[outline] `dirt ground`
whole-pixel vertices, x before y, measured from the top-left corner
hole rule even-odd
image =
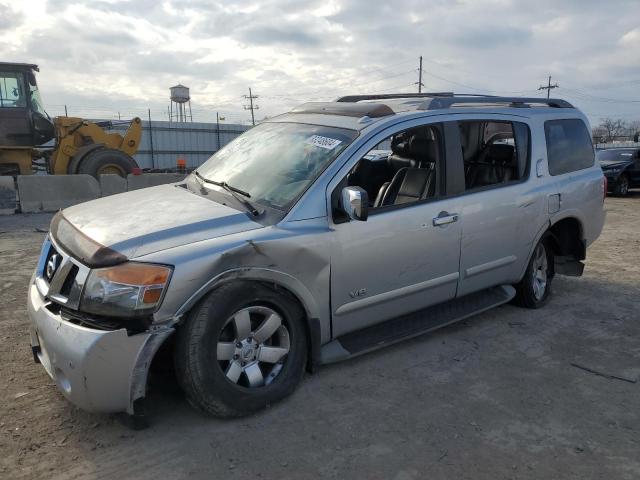
[[[72,407],[58,392],[40,365],[32,362],[25,307],[26,291],[50,215],[0,217],[0,479],[89,479],[342,478],[383,479],[640,479],[640,192],[629,199],[607,199],[608,219],[602,238],[591,248],[583,278],[556,277],[552,302],[535,312],[507,305],[448,328],[349,361],[321,368],[319,372],[304,379],[295,395],[261,414],[231,422],[203,418],[189,407],[170,376],[157,384],[146,401],[151,411],[151,428],[132,432],[113,416],[89,414]],[[600,376],[572,364],[620,378]]]

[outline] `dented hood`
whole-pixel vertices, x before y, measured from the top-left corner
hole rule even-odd
[[[162,185],[98,199],[70,207],[59,213],[52,222],[51,233],[55,240],[72,255],[90,266],[98,266],[116,263],[173,247],[263,227],[258,223],[253,221],[244,213],[188,191],[175,185]]]

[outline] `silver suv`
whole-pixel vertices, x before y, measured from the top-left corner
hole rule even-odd
[[[604,222],[604,176],[596,163],[586,117],[564,100],[428,94],[349,96],[334,102],[305,104],[250,130],[218,152],[182,182],[112,196],[65,209],[55,216],[29,291],[28,304],[34,355],[70,401],[87,410],[135,412],[136,401],[145,396],[148,369],[161,344],[172,350],[178,380],[191,404],[208,414],[233,417],[255,411],[290,394],[308,370],[423,333],[510,301],[532,309],[547,303],[554,274],[582,275],[587,246],[599,236]]]

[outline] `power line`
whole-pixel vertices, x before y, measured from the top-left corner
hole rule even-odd
[[[480,88],[461,83],[426,71],[425,70],[424,74],[448,83],[472,90],[484,93],[491,94],[495,94],[499,93],[504,94],[524,94],[536,92],[537,90],[506,91],[500,90],[492,90],[484,88]]]
[[[595,96],[582,91],[579,89],[564,89],[567,91],[572,92],[585,100],[591,101],[595,101],[607,103],[640,103],[640,100],[632,99],[617,99],[605,97]]]

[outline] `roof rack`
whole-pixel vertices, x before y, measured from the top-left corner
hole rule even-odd
[[[308,102],[292,109],[290,113],[302,113],[329,114],[356,117],[358,118],[366,116],[370,118],[379,118],[384,116],[393,115],[394,111],[387,105],[380,103],[358,103],[352,102],[348,104],[338,104],[335,102]]]
[[[458,104],[466,105],[467,104],[506,104],[511,107],[521,108],[525,108],[529,107],[533,104],[541,104],[546,105],[552,108],[574,108],[572,104],[562,99],[550,99],[535,97],[508,97],[490,96],[460,95],[459,94],[449,97],[437,97],[420,105],[417,110],[427,110],[446,109]]]
[[[445,97],[454,97],[454,92],[433,92],[429,93],[407,93],[385,94],[355,95],[351,95],[340,97],[335,102],[355,102],[367,100],[382,100],[389,99],[412,98],[422,98]]]
[[[337,99],[336,102],[357,102],[367,100],[379,100],[409,98],[423,98],[426,100],[417,107],[418,110],[425,110],[446,109],[458,104],[487,104],[496,105],[505,104],[511,107],[521,108],[525,108],[529,107],[533,104],[542,104],[554,108],[574,108],[572,104],[562,99],[550,99],[535,97],[508,97],[474,94],[455,94],[452,92],[432,92],[428,93],[405,93],[389,94],[367,95],[356,95],[344,96]]]

